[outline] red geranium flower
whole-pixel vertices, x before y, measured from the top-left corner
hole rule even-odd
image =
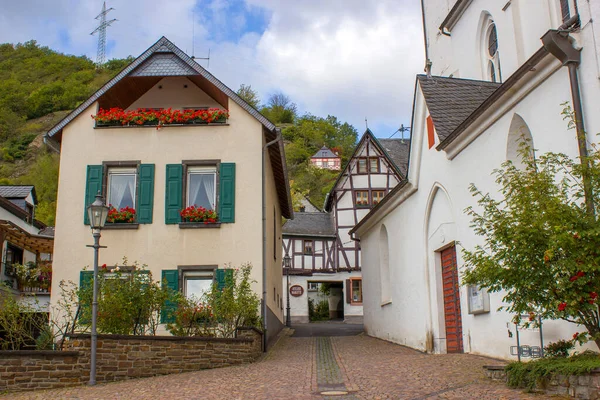
[[[558,309],[560,311],[564,311],[567,305],[565,302],[563,302],[559,304]]]

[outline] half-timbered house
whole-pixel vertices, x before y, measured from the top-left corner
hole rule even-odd
[[[354,153],[336,181],[325,202],[324,212],[305,212],[296,213],[294,221],[287,221],[283,228],[283,254],[291,258],[291,265],[289,271],[284,268],[284,274],[289,274],[289,286],[301,286],[302,290],[295,288],[290,299],[290,313],[292,322],[306,322],[309,318],[308,306],[309,292],[317,289],[320,283],[328,283],[330,315],[334,317],[343,317],[346,322],[361,322],[363,313],[362,308],[362,280],[360,258],[360,244],[349,235],[349,231],[367,214],[371,207],[379,203],[389,191],[401,182],[404,178],[408,161],[408,140],[400,139],[377,139],[370,130],[367,130],[357,145]],[[284,287],[288,284],[288,277],[284,276]]]

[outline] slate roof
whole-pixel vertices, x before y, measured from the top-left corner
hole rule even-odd
[[[34,186],[30,185],[24,186],[17,186],[9,185],[7,186],[0,186],[0,196],[7,198],[26,198],[30,194],[34,187]]]
[[[333,152],[328,148],[324,145],[318,152],[314,154],[311,158],[341,158]]]
[[[394,162],[401,172],[403,177],[405,178],[407,174],[409,158],[410,146],[410,139],[377,139],[380,144],[388,154],[390,159]]]
[[[335,237],[335,230],[332,217],[330,213],[318,212],[295,212],[293,220],[289,220],[283,225],[282,232],[284,235],[291,236],[297,235],[304,236],[328,236]]]
[[[54,237],[55,233],[55,227],[51,226],[47,226],[49,227],[46,227],[39,232],[39,235],[45,236]]]
[[[417,78],[422,91],[436,131],[441,141],[445,139],[468,117],[488,98],[501,86],[501,84],[484,81],[434,76],[428,78],[426,75],[418,75]]]

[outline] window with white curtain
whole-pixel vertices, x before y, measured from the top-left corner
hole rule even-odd
[[[108,204],[118,210],[127,207],[135,208],[136,200],[136,188],[137,168],[108,168],[107,194]]]
[[[190,166],[187,170],[187,206],[203,207],[207,209],[215,209],[216,201],[216,183],[217,175],[215,166]]]
[[[197,300],[202,299],[204,295],[212,289],[214,272],[211,270],[183,270],[183,285],[184,295],[188,298],[193,298]]]

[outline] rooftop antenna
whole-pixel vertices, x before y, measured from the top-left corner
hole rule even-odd
[[[365,120],[366,130],[370,129],[368,127],[368,122],[367,117],[365,117]]]
[[[103,2],[102,12],[94,19],[101,21],[98,27],[90,34],[93,35],[97,32],[99,35],[97,51],[96,65],[97,69],[102,67],[106,60],[106,28],[118,19],[114,19],[107,21],[106,16],[113,8],[106,9],[106,2]]]
[[[193,11],[192,28],[192,53],[191,57],[194,61],[196,59],[203,60],[207,60],[207,68],[205,69],[209,69],[210,63],[210,47],[208,50],[208,56],[206,57],[195,57],[195,10]]]
[[[401,138],[403,141],[404,137],[404,132],[410,132],[410,129],[412,127],[405,127],[402,123],[400,127],[391,135],[387,138],[392,138],[396,133],[400,132],[401,134]],[[409,134],[409,139],[410,137],[410,133]]]

